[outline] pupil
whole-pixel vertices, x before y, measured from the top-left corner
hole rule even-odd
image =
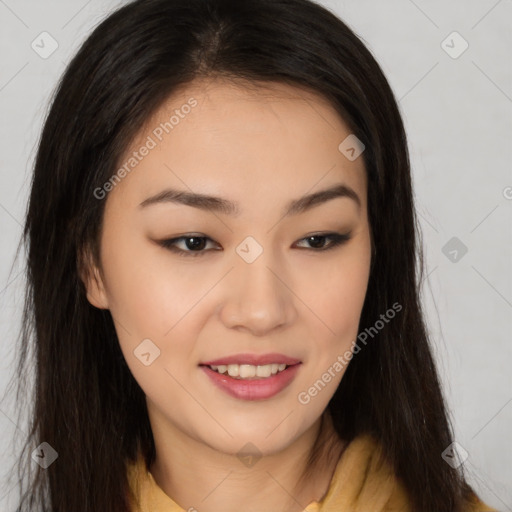
[[[317,235],[315,236],[313,236],[309,237],[309,243],[314,247],[321,247],[323,246],[323,242],[325,238],[325,236]],[[315,243],[314,241],[315,239],[320,242],[321,243]]]
[[[186,244],[188,249],[200,249],[204,248],[204,244],[205,242],[204,238],[198,237],[188,237],[186,240]],[[197,242],[189,243],[192,240],[193,242],[194,240]]]

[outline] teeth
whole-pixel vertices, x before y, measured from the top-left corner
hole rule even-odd
[[[257,373],[257,369],[255,366],[247,365],[240,365],[239,368],[238,373],[240,378],[251,378],[255,377]]]
[[[258,366],[242,364],[242,365],[235,364],[214,366],[209,367],[221,374],[227,374],[232,377],[242,379],[263,378],[267,378],[284,370],[288,366],[285,364],[281,364],[273,363],[275,364],[270,364]]]
[[[234,377],[240,376],[239,375],[239,365],[229,365],[228,364],[227,369],[229,376]]]

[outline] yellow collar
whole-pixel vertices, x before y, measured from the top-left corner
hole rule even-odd
[[[410,504],[403,486],[393,473],[390,466],[382,457],[381,448],[371,436],[365,434],[356,437],[345,449],[337,464],[327,492],[321,500],[312,502],[305,508],[303,512],[334,512],[356,510],[370,510],[374,512],[383,512],[401,510],[405,512],[410,510]],[[129,465],[128,478],[136,500],[131,505],[131,512],[186,512],[195,510],[192,504],[183,504],[183,508],[175,502],[160,488],[147,468],[141,455],[136,464]],[[468,512],[472,510],[480,512],[498,512],[485,505],[475,497],[475,501],[468,504]]]

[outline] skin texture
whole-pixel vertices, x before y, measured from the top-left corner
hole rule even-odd
[[[158,144],[107,194],[99,263],[86,282],[88,300],[96,307],[111,310],[122,351],[132,374],[145,393],[158,457],[150,470],[159,486],[187,511],[191,506],[202,512],[281,510],[300,510],[314,500],[320,500],[327,490],[334,466],[323,463],[301,489],[291,494],[319,431],[320,419],[343,374],[342,370],[305,406],[298,401],[299,392],[307,391],[355,341],[370,270],[371,241],[367,213],[367,179],[362,157],[350,162],[337,148],[351,132],[336,112],[321,96],[280,83],[256,89],[218,79],[193,83],[172,96],[148,122],[121,160],[120,166],[151,136]],[[202,362],[238,353],[264,354],[276,352],[300,359],[302,366],[290,385],[271,399],[250,401],[233,398],[217,388],[198,366]],[[141,202],[169,187],[218,196],[237,202],[240,212],[237,216],[167,202],[139,208]],[[337,184],[346,184],[358,194],[362,205],[347,197],[334,198],[298,215],[281,216],[289,201]],[[190,234],[209,238],[201,256],[179,256],[156,242]],[[178,123],[158,141],[153,131],[193,97],[198,103]],[[318,250],[306,238],[320,232],[352,233],[350,240],[328,251],[320,250],[333,241],[317,242]],[[248,263],[235,251],[248,235],[254,238],[264,251],[254,262]],[[133,353],[143,339],[151,339],[161,354],[147,367]],[[242,464],[236,454],[250,441],[264,456],[251,468]],[[183,240],[174,245],[190,254],[194,249]]]

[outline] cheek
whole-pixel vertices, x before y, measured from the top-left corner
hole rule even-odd
[[[318,268],[313,277],[314,282],[308,281],[306,285],[310,299],[307,303],[324,323],[325,330],[335,336],[344,334],[348,330],[352,331],[357,328],[367,289],[370,263],[368,252],[357,250],[354,246],[354,250],[349,251],[338,258]]]
[[[316,293],[311,298],[310,308],[320,317],[312,320],[316,328],[309,329],[313,334],[309,359],[297,396],[299,403],[306,406],[310,414],[320,414],[331,398],[342,379],[352,357],[352,344],[357,338],[359,323],[367,288],[369,272],[369,260],[366,264],[364,253],[358,258],[341,258],[335,265],[327,266],[317,279]]]
[[[198,304],[218,278],[206,277],[189,266],[177,263],[162,249],[138,238],[134,238],[120,228],[111,234],[105,232],[103,263],[108,301],[122,352],[133,375],[147,394],[158,396],[169,392],[169,386],[173,386],[172,378],[166,373],[166,368],[181,381],[188,371],[187,361],[193,361],[194,343],[203,324],[198,317],[198,312],[202,311]]]
[[[104,236],[103,262],[109,308],[115,321],[136,339],[151,338],[161,338],[173,328],[201,296],[201,291],[206,283],[199,283],[195,277],[178,265],[169,265],[171,260],[165,250],[132,233],[121,225],[116,231],[106,232]]]

